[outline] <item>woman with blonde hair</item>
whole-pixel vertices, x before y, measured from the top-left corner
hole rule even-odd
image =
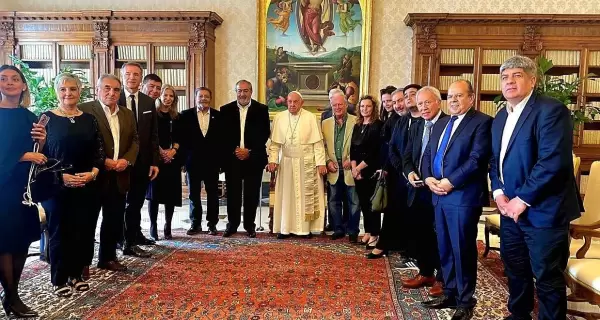
[[[146,199],[149,200],[149,214],[151,223],[150,234],[154,240],[158,240],[157,220],[159,204],[163,204],[165,208],[165,215],[164,236],[167,240],[172,239],[171,230],[171,223],[175,206],[182,207],[182,194],[181,167],[183,164],[183,158],[178,154],[179,144],[179,114],[177,110],[178,98],[176,91],[172,85],[164,84],[161,89],[160,97],[156,101],[159,143],[161,160],[159,167],[159,174],[150,184],[146,194]]]
[[[18,286],[26,260],[30,244],[40,239],[40,221],[36,207],[26,206],[23,202],[23,197],[28,181],[28,173],[32,163],[42,165],[46,163],[47,159],[42,153],[32,152],[35,140],[40,144],[40,150],[45,143],[46,137],[46,131],[43,126],[36,124],[37,118],[32,112],[28,110],[30,93],[24,75],[17,67],[3,64],[0,68],[0,191],[0,257],[0,282],[3,289],[2,306],[7,318],[12,314],[20,318],[38,317],[38,313],[32,310],[22,302],[18,294]]]

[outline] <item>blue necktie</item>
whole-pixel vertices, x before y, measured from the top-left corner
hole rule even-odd
[[[459,116],[452,116],[447,126],[445,131],[441,142],[434,158],[433,165],[433,174],[436,179],[442,178],[442,174],[443,158],[451,136],[454,122]]]

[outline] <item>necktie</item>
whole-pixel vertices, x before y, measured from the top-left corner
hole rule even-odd
[[[442,178],[442,174],[443,158],[451,136],[454,122],[459,116],[452,116],[447,126],[443,136],[442,140],[434,158],[433,165],[433,174],[436,179]]]
[[[424,134],[422,138],[422,143],[420,156],[419,163],[419,170],[420,172],[422,158],[425,150],[428,144],[430,138],[431,130],[433,124],[430,120],[425,122]]]
[[[133,95],[130,95],[131,101],[131,107],[134,114],[134,117],[136,121],[136,125],[137,124],[138,118],[137,108],[136,104],[135,95],[131,94]]]

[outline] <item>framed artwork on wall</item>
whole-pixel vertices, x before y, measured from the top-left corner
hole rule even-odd
[[[303,95],[305,102],[305,109],[319,114],[329,106],[328,93],[330,89],[337,87],[345,91],[349,104],[356,104],[361,94],[366,94],[368,86],[372,0],[258,0],[258,77],[257,94],[258,100],[268,105],[271,115],[286,109],[286,96],[291,91],[297,90]]]

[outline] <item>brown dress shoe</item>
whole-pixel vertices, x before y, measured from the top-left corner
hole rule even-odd
[[[442,296],[444,292],[443,289],[443,283],[439,281],[436,281],[433,286],[430,290],[429,292],[429,296],[433,297],[437,297]]]
[[[433,285],[435,282],[435,276],[427,277],[422,276],[421,274],[417,274],[414,279],[403,280],[403,286],[404,288],[415,289],[420,288],[426,286],[428,287]]]
[[[117,261],[110,261],[108,262],[102,263],[98,263],[97,267],[101,269],[105,269],[111,271],[126,271],[128,267],[122,264]]]
[[[82,278],[84,281],[88,281],[90,278],[90,273],[89,266],[84,266],[83,270],[82,271]]]

